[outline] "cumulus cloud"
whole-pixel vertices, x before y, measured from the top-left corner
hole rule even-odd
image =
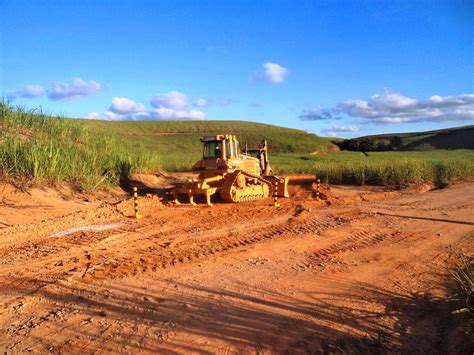
[[[13,100],[19,98],[35,98],[44,95],[45,91],[42,86],[38,85],[26,85],[21,88],[17,90],[13,91],[7,93],[7,97],[9,100]]]
[[[332,126],[331,128],[327,128],[320,130],[323,132],[354,132],[358,131],[358,128],[355,126]]]
[[[137,113],[145,110],[145,106],[125,97],[116,97],[112,99],[112,104],[109,109],[111,112],[122,115]]]
[[[187,96],[182,93],[178,91],[172,91],[166,94],[158,94],[151,96],[150,101],[151,105],[155,108],[166,108],[178,110],[182,110],[188,106],[188,100]]]
[[[204,107],[208,105],[209,104],[208,100],[207,100],[203,98],[199,98],[194,102],[194,106],[197,107]]]
[[[146,109],[144,105],[124,97],[117,97],[113,99],[109,110],[101,113],[95,112],[89,114],[84,118],[94,119],[117,120],[205,120],[206,116],[204,112],[193,109],[189,110],[187,106],[188,100],[185,95],[177,91],[173,91],[167,94],[160,94],[152,96],[150,102],[153,107],[152,109]]]
[[[427,121],[435,122],[471,120],[474,119],[474,94],[463,94],[455,96],[444,96],[434,95],[427,99],[423,100],[419,100],[401,95],[396,93],[386,93],[372,95],[368,100],[347,100],[337,105],[335,110],[340,113],[344,113],[350,116],[365,118],[377,123],[387,124],[396,123],[405,123]]]
[[[266,80],[272,83],[279,83],[283,82],[288,73],[288,69],[276,63],[267,62],[263,64],[264,72],[264,76]]]
[[[99,93],[105,90],[107,87],[95,81],[85,81],[80,78],[74,78],[71,82],[67,83],[63,82],[54,82],[50,84],[50,88],[48,92],[48,97],[52,100],[56,101],[61,100],[66,100],[82,96],[85,96]]]
[[[302,111],[298,117],[302,120],[308,121],[319,120],[323,120],[340,119],[340,117],[334,116],[330,110],[322,108],[321,106],[315,106],[313,107],[307,108],[302,110]]]
[[[146,110],[134,113],[123,115],[118,114],[111,111],[106,111],[102,113],[93,112],[86,115],[84,118],[91,119],[97,119],[112,120],[116,121],[121,120],[205,120],[206,116],[204,112],[197,110],[176,110],[168,108],[157,108],[159,109]]]
[[[95,112],[90,113],[82,118],[91,119],[112,120],[110,121],[120,120],[124,119],[122,115],[115,113],[109,110],[101,113]]]
[[[206,120],[206,115],[202,111],[194,110],[177,110],[169,108],[158,108],[147,112],[147,115],[143,115],[142,118],[137,119],[146,119],[167,120]]]
[[[321,133],[322,133],[329,137],[334,137],[338,136],[338,133],[350,133],[358,131],[358,128],[355,126],[331,126],[333,127],[321,129]]]

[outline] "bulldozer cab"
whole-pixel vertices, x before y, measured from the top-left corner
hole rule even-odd
[[[266,176],[271,175],[272,171],[269,164],[267,145],[267,140],[262,140],[260,148],[256,149],[247,149],[247,143],[246,146],[245,153],[249,155],[258,159],[261,173],[261,175]]]
[[[206,141],[205,143],[204,141],[203,158],[206,159],[211,159],[222,158],[222,153],[221,142],[219,141]]]
[[[202,138],[201,140],[203,143],[203,159],[220,159],[224,160],[231,159],[239,159],[240,151],[238,141],[234,135],[218,135]]]

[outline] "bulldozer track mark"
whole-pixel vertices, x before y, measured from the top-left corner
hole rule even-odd
[[[264,242],[281,237],[290,237],[317,234],[328,228],[335,227],[341,224],[333,217],[326,217],[316,218],[312,217],[298,222],[280,222],[269,227],[257,226],[250,230],[246,229],[226,233],[224,237],[210,230],[203,234],[204,239],[198,238],[186,239],[185,241],[173,242],[173,246],[153,248],[149,246],[141,249],[144,256],[136,260],[118,259],[117,263],[122,267],[114,267],[106,262],[105,256],[95,257],[93,264],[87,270],[88,275],[100,278],[102,274],[118,277],[140,272],[158,271],[170,267],[175,267],[209,258],[216,257],[220,254],[247,247],[260,242]],[[143,239],[153,242],[164,237],[170,237],[169,233],[165,232],[147,236]],[[335,253],[336,249],[332,248],[326,253]]]
[[[338,254],[363,248],[370,247],[385,241],[400,241],[406,238],[399,232],[388,234],[366,231],[358,231],[352,236],[344,239],[330,246],[320,249],[308,256],[308,260],[313,264],[320,264],[329,260]]]
[[[81,238],[88,240],[91,244],[70,243],[74,238],[69,236],[63,240],[55,240],[60,244],[51,246],[49,241],[40,242],[36,248],[29,246],[33,249],[46,249],[51,264],[59,260],[64,260],[64,267],[81,277],[113,278],[136,274],[142,272],[157,272],[164,269],[195,262],[210,258],[242,248],[247,248],[257,243],[266,242],[282,237],[302,237],[310,235],[320,235],[324,230],[347,224],[350,220],[331,215],[323,216],[312,216],[304,219],[300,217],[288,221],[287,214],[259,223],[250,223],[246,221],[256,218],[249,213],[248,217],[243,219],[237,227],[229,227],[229,220],[226,215],[213,219],[212,227],[193,227],[185,223],[179,229],[156,232],[155,219],[140,227],[140,233],[136,232],[138,226],[128,228],[130,232],[126,233],[121,229],[120,237],[116,237],[117,233],[112,231],[99,233],[87,232]],[[76,261],[72,260],[66,256],[86,247],[91,250],[97,249],[98,244],[102,246],[101,251],[94,254],[94,258],[88,260]],[[129,249],[139,253],[142,257],[138,258],[118,257],[125,244]],[[354,243],[359,239],[367,236],[363,233],[351,237],[349,242]],[[340,249],[333,247],[323,252],[329,255],[336,252]],[[115,255],[113,263],[107,258]],[[50,265],[51,273],[55,269]],[[25,257],[26,262],[30,257]],[[49,250],[53,246],[53,251]]]

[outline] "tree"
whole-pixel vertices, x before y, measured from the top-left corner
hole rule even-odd
[[[403,147],[403,143],[402,139],[398,136],[394,136],[390,141],[391,142],[391,146],[393,150],[399,150]]]

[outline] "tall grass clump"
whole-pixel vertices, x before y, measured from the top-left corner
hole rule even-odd
[[[470,258],[469,260],[464,260],[461,264],[457,265],[455,269],[451,273],[458,286],[459,290],[458,295],[458,299],[463,303],[463,307],[453,312],[455,314],[469,312],[474,315],[474,301],[473,297],[474,293],[474,258]]]
[[[278,174],[315,174],[325,182],[335,184],[381,185],[390,186],[417,183],[431,183],[440,188],[453,181],[460,180],[474,180],[474,151],[466,150],[450,151],[414,152],[371,152],[368,157],[356,152],[342,152],[303,156],[294,154],[276,155],[271,156],[272,166]]]
[[[0,170],[3,177],[17,184],[45,183],[52,184],[62,181],[70,182],[77,187],[85,190],[89,190],[118,184],[133,172],[142,171],[158,167],[158,158],[139,144],[134,145],[129,142],[125,142],[115,137],[94,133],[73,121],[59,117],[52,117],[36,110],[28,111],[21,108],[12,108],[7,102],[1,102],[0,107],[0,124],[2,131],[0,138]]]

